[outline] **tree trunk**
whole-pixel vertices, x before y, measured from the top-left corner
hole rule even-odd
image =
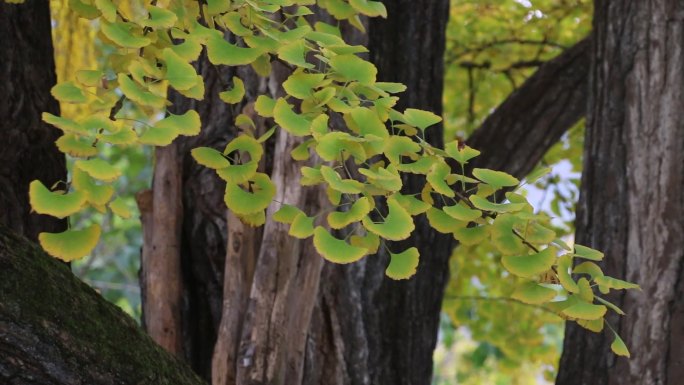
[[[59,152],[55,144],[59,131],[41,120],[41,112],[59,113],[59,105],[49,92],[56,82],[51,33],[49,2],[41,0],[28,0],[22,4],[10,4],[0,1],[0,51],[2,58],[0,65],[0,90],[3,100],[0,104],[0,134],[2,138],[0,145],[0,222],[35,241],[39,232],[58,232],[66,229],[66,221],[44,215],[30,214],[28,187],[30,182],[37,179],[49,188],[59,181],[66,181],[66,165],[64,155]]]
[[[41,251],[39,247],[0,225],[0,292],[3,298],[0,302],[0,383],[9,385],[126,384],[138,384],[199,385],[203,383],[189,367],[160,348],[118,307],[108,302],[87,285],[71,274],[68,267]]]
[[[613,334],[607,330],[600,334],[591,333],[568,323],[557,385],[658,384],[680,384],[684,375],[684,267],[684,75],[684,18],[684,4],[677,0],[649,0],[629,2],[595,1],[593,60],[591,74],[587,132],[580,203],[577,212],[577,242],[605,251],[606,256],[602,268],[606,274],[638,283],[643,291],[620,292],[607,298],[625,311],[625,318],[612,316],[607,320],[632,349],[632,359],[617,358],[609,352]]]

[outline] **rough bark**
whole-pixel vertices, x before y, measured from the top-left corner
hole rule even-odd
[[[684,65],[684,3],[674,0],[627,1],[595,1],[593,60],[591,72],[585,158],[580,201],[577,212],[577,242],[603,250],[606,256],[602,266],[606,274],[639,283],[643,291],[611,294],[608,298],[625,311],[625,317],[609,317],[608,321],[632,349],[632,359],[617,358],[609,352],[613,334],[608,330],[596,335],[571,324],[567,325],[563,352],[556,384],[560,385],[655,384],[680,384],[684,375],[684,346],[681,342],[684,335],[684,221],[684,78],[681,69]]]
[[[198,384],[204,384],[190,368],[155,344],[121,309],[108,302],[87,285],[72,275],[68,267],[41,251],[39,247],[4,227],[0,226],[0,325],[0,383],[11,385],[122,384]]]
[[[41,120],[42,111],[59,115],[59,105],[49,92],[56,82],[51,33],[49,2],[38,0],[28,0],[22,4],[9,4],[0,1],[0,80],[0,94],[3,98],[0,108],[0,134],[3,139],[0,145],[0,223],[32,239],[37,239],[38,232],[58,232],[66,229],[66,222],[49,216],[30,213],[28,194],[29,183],[36,179],[42,181],[48,188],[57,182],[66,180],[66,165],[64,155],[59,152],[55,144],[59,131]]]

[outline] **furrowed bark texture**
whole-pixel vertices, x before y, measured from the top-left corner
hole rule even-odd
[[[563,353],[556,383],[560,385],[657,384],[680,384],[684,375],[684,269],[684,80],[684,3],[674,0],[651,0],[647,1],[595,1],[593,60],[591,74],[585,160],[580,202],[577,214],[577,242],[605,251],[603,269],[606,274],[638,283],[643,291],[618,292],[608,298],[625,311],[625,317],[609,316],[608,321],[632,349],[632,359],[617,358],[609,352],[613,334],[607,330],[600,334],[591,333],[571,324],[567,325]]]
[[[59,115],[59,105],[49,92],[56,82],[51,33],[49,2],[38,0],[28,0],[22,4],[9,4],[0,1],[0,80],[0,94],[4,100],[0,104],[0,134],[3,138],[0,144],[0,222],[35,241],[39,232],[60,232],[66,228],[66,221],[43,215],[30,214],[28,187],[30,182],[37,179],[50,189],[56,181],[66,181],[66,165],[64,155],[59,152],[55,144],[59,131],[41,120],[42,111]]]
[[[199,385],[203,383],[190,368],[157,345],[120,309],[103,298],[87,285],[72,275],[68,267],[41,251],[39,247],[4,227],[0,226],[0,318],[0,383],[9,385],[124,384],[138,384]]]

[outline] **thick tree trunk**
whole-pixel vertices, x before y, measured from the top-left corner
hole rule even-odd
[[[28,187],[32,180],[40,179],[48,188],[59,181],[66,181],[66,165],[64,155],[59,152],[55,144],[59,131],[41,120],[41,112],[59,113],[59,105],[49,92],[56,82],[51,33],[49,2],[41,0],[28,0],[22,4],[9,4],[0,1],[0,80],[0,94],[4,100],[0,104],[0,189],[0,223],[34,240],[41,231],[56,232],[65,230],[66,222],[49,216],[30,214]]]
[[[603,250],[606,256],[602,266],[606,274],[638,283],[643,291],[630,291],[608,297],[626,312],[626,317],[611,316],[608,321],[632,349],[632,359],[617,358],[609,352],[613,333],[593,334],[572,324],[568,325],[557,381],[558,385],[659,384],[680,384],[684,373],[684,282],[684,127],[684,4],[679,0],[595,1],[593,61],[591,77],[583,180],[577,218],[577,242]]]
[[[119,308],[108,302],[87,285],[72,275],[67,266],[48,256],[37,246],[4,227],[0,226],[0,340],[0,383],[9,385],[126,384],[159,384],[178,385],[204,384],[190,368],[166,352],[156,344]]]

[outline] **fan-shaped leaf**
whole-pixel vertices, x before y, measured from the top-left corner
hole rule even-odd
[[[245,191],[236,183],[227,182],[224,199],[228,208],[238,215],[249,215],[266,209],[271,202],[276,192],[275,186],[266,174],[256,173],[249,184],[249,191]]]
[[[273,110],[274,121],[291,134],[297,136],[305,136],[310,134],[311,121],[301,115],[295,113],[287,102],[283,98],[279,98],[276,103]]]
[[[551,301],[557,294],[556,290],[540,285],[535,282],[526,282],[517,287],[511,296],[511,298],[515,299],[528,304],[542,304]]]
[[[590,320],[595,320],[603,317],[607,311],[606,306],[602,305],[597,305],[586,302],[576,297],[571,297],[576,299],[572,305],[566,308],[562,312],[563,314],[569,317],[577,319]]]
[[[34,211],[40,214],[45,214],[60,218],[64,218],[79,211],[86,202],[86,194],[80,191],[76,191],[66,194],[62,192],[52,192],[45,187],[42,182],[35,180],[29,184],[29,197],[31,206]]]
[[[222,153],[212,148],[204,147],[199,147],[191,150],[191,154],[196,161],[200,164],[206,167],[214,169],[219,169],[224,168],[230,166],[230,162],[224,157]]]
[[[132,213],[128,206],[123,198],[118,197],[112,201],[109,205],[109,207],[113,213],[122,218],[127,219],[131,217]]]
[[[473,227],[468,227],[456,228],[453,232],[455,238],[461,243],[465,245],[475,245],[480,243],[486,239],[489,235],[489,226],[477,226]]]
[[[574,244],[575,251],[575,255],[585,259],[596,261],[601,261],[605,255],[603,253],[597,250],[578,244]]]
[[[171,86],[178,90],[187,90],[195,86],[197,81],[197,75],[194,67],[178,55],[171,48],[167,48],[162,51],[162,56],[167,70],[164,78],[168,80]]]
[[[482,213],[480,210],[472,209],[468,208],[465,204],[461,203],[453,206],[447,206],[443,208],[443,211],[450,216],[458,220],[468,222],[473,221],[478,218],[482,217]]]
[[[70,81],[66,82],[62,82],[56,85],[51,89],[51,93],[58,101],[66,103],[85,103],[87,100],[86,96],[82,89]]]
[[[364,227],[369,231],[387,240],[392,240],[397,241],[407,239],[415,228],[414,222],[412,217],[393,197],[387,198],[388,214],[383,222],[375,223],[367,216],[363,218],[362,222]]]
[[[231,66],[246,65],[255,61],[258,57],[264,53],[263,49],[238,47],[224,40],[222,36],[212,35],[207,41],[206,45],[209,59],[213,64],[220,65],[227,65]]]
[[[295,219],[298,215],[304,213],[300,209],[295,206],[287,204],[283,204],[278,211],[273,214],[273,220],[282,223],[291,224]]]
[[[64,135],[57,139],[56,144],[60,151],[74,157],[88,157],[96,155],[98,152],[97,148],[93,145],[93,141],[70,133],[65,133]]]
[[[347,54],[343,55],[337,55],[330,59],[330,67],[346,81],[357,81],[363,84],[372,84],[375,82],[377,74],[377,69],[373,64],[364,60],[353,54]]]
[[[357,261],[367,254],[368,250],[363,247],[358,247],[349,245],[343,240],[338,239],[334,237],[326,230],[322,227],[319,226],[315,228],[313,240],[315,249],[327,260],[334,263],[345,264]]]
[[[100,29],[105,36],[110,40],[121,47],[139,49],[151,44],[151,40],[148,38],[137,34],[132,31],[135,26],[133,23],[122,22],[110,23],[104,22],[100,24]]]
[[[475,168],[472,172],[474,176],[483,182],[488,184],[496,188],[517,186],[520,183],[518,179],[504,172],[485,169],[479,168]]]
[[[233,88],[229,90],[218,93],[221,100],[228,104],[235,104],[241,101],[244,97],[245,93],[245,89],[243,81],[239,77],[235,76],[233,79]]]
[[[114,192],[114,190],[112,186],[106,184],[102,185],[98,185],[87,173],[78,168],[73,169],[72,183],[76,190],[81,191],[86,194],[86,201],[95,206],[103,206],[110,200]]]
[[[615,340],[611,343],[611,350],[617,355],[618,355],[630,358],[630,353],[626,345],[616,332],[612,332],[614,333]]]
[[[355,180],[351,179],[342,179],[336,171],[330,167],[326,166],[321,166],[320,173],[323,178],[328,184],[331,188],[340,192],[350,194],[357,194],[363,192],[363,184]]]
[[[75,162],[75,166],[85,172],[90,176],[95,179],[107,182],[111,182],[117,179],[122,174],[119,170],[102,159],[94,158],[95,159],[83,160],[79,160]]]
[[[327,218],[330,227],[334,229],[340,229],[345,227],[352,223],[360,221],[370,212],[371,208],[368,198],[362,197],[355,202],[348,211],[334,212],[329,214]]]
[[[505,268],[514,275],[521,277],[532,277],[543,273],[549,270],[553,265],[556,259],[556,249],[552,247],[547,247],[547,248],[537,253],[519,256],[505,256],[502,258],[502,262]]]
[[[412,247],[398,254],[390,253],[390,262],[386,270],[386,275],[391,278],[396,280],[407,279],[413,276],[416,272],[419,262],[419,252],[417,248]]]
[[[51,255],[62,260],[67,262],[79,259],[91,253],[97,244],[100,236],[101,230],[97,224],[94,224],[83,230],[70,230],[60,233],[48,233],[44,232],[39,234],[39,241],[43,249]]]

